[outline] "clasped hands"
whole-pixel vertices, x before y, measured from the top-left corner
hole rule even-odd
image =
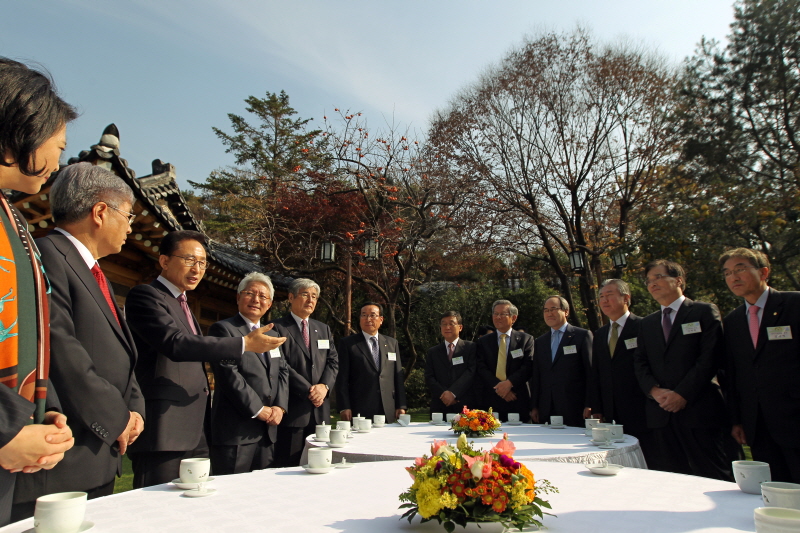
[[[278,425],[281,421],[284,413],[282,409],[278,407],[263,406],[256,418],[270,425]]]
[[[500,382],[496,385],[494,387],[495,392],[503,399],[508,402],[513,401],[517,399],[516,395],[512,392],[513,384],[507,379]]]
[[[657,401],[660,407],[668,412],[675,413],[683,409],[687,404],[687,400],[677,393],[671,390],[658,387],[653,387],[650,392],[651,395],[655,401]]]
[[[71,430],[67,424],[67,417],[59,412],[46,412],[43,424],[33,424],[23,427],[15,437],[0,449],[0,466],[11,472],[33,473],[42,469],[52,469],[58,462],[62,460],[66,451],[73,447],[74,441]]]

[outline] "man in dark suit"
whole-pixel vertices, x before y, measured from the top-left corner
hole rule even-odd
[[[652,452],[648,458],[648,467],[653,469],[733,481],[730,461],[727,455],[730,426],[719,386],[716,382],[716,372],[720,365],[723,346],[722,324],[718,309],[712,304],[692,301],[683,295],[685,274],[681,266],[671,261],[657,260],[646,265],[644,270],[648,291],[663,309],[642,319],[634,360],[639,387],[648,397],[646,408],[647,421],[653,437]]]
[[[464,406],[473,407],[473,389],[477,363],[476,346],[473,342],[462,340],[458,337],[463,329],[462,316],[457,311],[447,311],[440,319],[440,329],[445,341],[431,348],[427,351],[425,378],[431,397],[431,412],[448,413],[460,413]]]
[[[289,370],[279,348],[266,353],[243,352],[240,365],[230,361],[224,361],[214,365],[215,391],[211,415],[212,440],[211,453],[212,467],[216,475],[243,473],[274,466],[274,450],[278,435],[277,428],[288,408],[288,382]],[[243,337],[259,327],[261,319],[271,306],[274,290],[270,279],[266,275],[254,272],[242,278],[237,295],[239,314],[211,325],[209,335],[219,337]],[[274,331],[268,331],[267,335],[279,337]]]
[[[99,266],[98,259],[119,252],[131,230],[133,192],[119,177],[100,167],[82,163],[68,166],[58,176],[51,190],[51,209],[57,228],[49,236],[36,240],[51,287],[50,314],[50,377],[75,437],[75,447],[54,470],[22,478],[16,489],[14,518],[31,515],[36,497],[56,492],[85,491],[92,498],[113,494],[115,476],[121,474],[121,457],[144,428],[144,404],[134,372],[137,354],[132,336],[114,299],[112,288]]]
[[[602,311],[609,319],[609,323],[600,328],[595,332],[592,351],[592,372],[591,376],[592,392],[592,416],[623,425],[625,433],[635,436],[639,441],[646,460],[650,452],[649,444],[650,432],[647,427],[645,408],[647,398],[640,390],[634,368],[633,355],[638,344],[639,327],[641,318],[633,314],[629,310],[631,295],[630,287],[624,280],[610,279],[603,282],[599,295],[599,305]]]
[[[337,405],[342,420],[351,420],[354,415],[360,415],[370,419],[376,415],[385,415],[387,423],[395,422],[398,416],[405,413],[406,401],[402,364],[396,339],[379,334],[379,329],[383,322],[382,307],[378,304],[370,302],[362,306],[360,312],[360,324],[361,332],[341,339],[339,345],[339,372],[336,383]]]
[[[724,318],[725,351],[727,362],[726,388],[733,426],[732,435],[739,444],[749,444],[753,459],[769,463],[773,481],[800,483],[800,447],[795,426],[800,408],[800,292],[780,292],[768,287],[770,268],[768,257],[760,251],[740,248],[724,252],[719,260],[727,284],[733,294],[744,299],[744,303]]]
[[[166,483],[178,477],[180,461],[185,458],[209,456],[205,424],[209,400],[209,384],[202,362],[216,363],[226,360],[240,364],[243,352],[267,352],[281,345],[285,339],[263,334],[273,326],[259,328],[240,338],[202,337],[199,325],[189,308],[185,293],[195,288],[201,280],[207,267],[204,234],[194,231],[181,230],[168,234],[161,242],[159,262],[162,274],[149,285],[138,285],[131,290],[126,301],[126,314],[139,354],[136,375],[145,399],[147,426],[131,450],[135,488]]]
[[[527,421],[530,399],[527,383],[531,376],[534,350],[533,337],[525,333],[511,329],[518,317],[518,309],[509,300],[498,300],[492,304],[492,318],[496,331],[479,338],[477,342],[477,382],[483,405],[486,409],[490,407],[506,421],[508,412],[519,413],[521,421]]]
[[[590,381],[593,335],[587,330],[575,327],[566,321],[570,311],[568,301],[560,296],[556,295],[547,298],[544,303],[544,320],[551,330],[535,340],[535,354],[531,383],[531,417],[535,424],[548,422],[551,416],[562,416],[565,425],[583,427],[585,418],[590,417]]]
[[[289,287],[290,314],[274,321],[275,331],[288,340],[282,348],[289,370],[289,405],[287,414],[278,428],[278,442],[276,446],[277,464],[282,467],[299,465],[306,437],[314,431],[317,424],[330,424],[330,391],[334,386],[339,368],[338,357],[330,328],[326,324],[310,318],[315,309],[320,293],[320,286],[311,279],[297,278]]]

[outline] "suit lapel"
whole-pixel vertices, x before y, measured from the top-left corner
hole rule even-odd
[[[556,351],[556,355],[552,361],[552,365],[555,365],[556,363],[561,357],[563,355],[564,347],[570,345],[574,334],[574,327],[568,324],[566,329],[561,336],[560,342],[558,347]],[[552,329],[551,331],[551,337],[552,335]]]
[[[762,312],[762,318],[759,328],[758,341],[757,346],[754,350],[754,357],[758,357],[763,351],[768,342],[768,337],[767,328],[777,326],[782,318],[784,303],[780,293],[770,288],[770,290],[766,304]],[[752,340],[749,334],[749,324],[745,323],[743,330],[747,332],[747,340],[750,346],[752,346]],[[748,318],[745,311],[745,322]]]
[[[377,372],[380,370],[376,367],[373,357],[370,344],[366,339],[362,332],[360,338],[357,344],[356,344],[373,369]],[[380,335],[378,337],[379,351],[380,353],[380,344],[381,346]]]
[[[300,347],[304,354],[306,358],[311,359],[311,355],[308,347],[306,347],[302,332],[296,321],[291,314],[287,316],[288,326],[290,332],[295,341]],[[310,329],[310,323],[309,325],[309,331]]]
[[[171,311],[171,315],[181,324],[183,325],[188,335],[195,335],[180,303],[177,299],[167,287],[157,280],[155,280],[150,284],[163,293],[166,302]],[[199,326],[200,325],[195,322],[198,331],[200,331]]]

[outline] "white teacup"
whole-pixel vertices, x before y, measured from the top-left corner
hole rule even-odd
[[[332,429],[329,436],[331,444],[345,444],[347,439],[347,431],[339,429]]]
[[[563,426],[563,416],[558,416],[554,415],[550,417],[550,422],[552,426]]]
[[[209,458],[188,458],[181,460],[179,470],[180,479],[182,483],[197,483],[206,482],[209,476],[211,464]]]
[[[311,468],[327,468],[331,467],[332,461],[332,450],[329,448],[318,447],[320,448],[310,448],[308,451],[308,466]]]
[[[319,440],[328,440],[330,434],[331,426],[326,424],[317,425],[315,429],[315,437]]]
[[[444,418],[444,417],[443,413],[431,413],[431,421],[435,423],[439,423],[443,422]]]
[[[783,533],[800,531],[800,510],[774,507],[759,507],[754,510],[755,531],[758,533]]]
[[[508,413],[508,422],[516,423],[520,421],[520,414],[518,413]]]
[[[34,514],[34,528],[37,533],[77,533],[84,520],[87,498],[87,492],[65,492],[46,495],[36,499]]]
[[[448,423],[452,423],[456,415],[456,413],[447,413],[446,416],[446,420]]]
[[[592,439],[596,442],[607,442],[610,438],[610,429],[603,427],[596,427],[592,429]]]
[[[800,484],[781,482],[770,482],[761,482],[761,493],[765,506],[770,507],[779,507],[800,510]]]
[[[344,430],[348,432],[351,430],[351,422],[349,421],[338,421],[337,424],[337,429],[342,430]]]
[[[406,426],[410,424],[411,420],[411,415],[409,414],[403,414],[399,415],[398,420],[401,424]]]
[[[746,493],[755,494],[761,494],[761,483],[771,481],[771,471],[768,463],[757,461],[732,461],[732,467],[735,480],[741,490]]]
[[[360,431],[367,432],[371,431],[372,427],[372,420],[367,419],[363,419],[359,421],[359,428],[358,428]]]
[[[612,424],[608,427],[610,430],[610,438],[613,440],[620,440],[624,438],[623,425],[621,424]]]
[[[592,436],[591,430],[595,427],[598,427],[600,420],[595,418],[589,418],[585,420],[585,436],[590,437]]]
[[[385,423],[385,415],[374,415],[373,420],[374,425],[378,426],[380,425],[384,425]]]

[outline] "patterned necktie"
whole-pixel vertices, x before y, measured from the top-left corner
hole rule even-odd
[[[310,349],[310,341],[309,334],[307,326],[307,319],[303,319],[301,322],[302,326],[302,334],[304,341],[306,347]]]
[[[178,302],[179,301],[185,315],[192,331],[196,335],[198,335],[198,332],[195,326],[194,320],[191,312],[188,305],[185,294],[182,294],[177,297]]]
[[[267,362],[267,358],[266,358],[264,353],[262,352],[257,354],[265,361],[266,362]],[[255,324],[253,324],[250,329],[251,331],[255,331],[259,327]]]
[[[450,361],[452,361],[454,350],[454,345],[453,343],[449,343],[448,346],[448,357]]]
[[[672,324],[670,316],[672,309],[668,307],[663,310],[662,328],[664,335],[665,341],[669,340]]]
[[[377,338],[373,337],[370,337],[371,347],[372,354],[375,365],[380,371],[380,357],[378,345]]]
[[[755,305],[751,305],[748,310],[749,318],[749,329],[754,348],[757,347],[758,342],[759,326],[759,322],[757,313],[761,308]]]
[[[106,278],[98,263],[95,263],[91,270],[104,296],[106,301],[115,317],[117,323],[121,325],[119,318],[108,287]]]
[[[496,370],[496,377],[501,381],[505,381],[507,378],[506,370],[507,354],[506,339],[507,335],[504,333],[500,335],[500,341],[498,350],[498,354]]]
[[[560,340],[561,332],[560,330],[555,330],[551,332],[551,356],[553,361],[555,360],[557,351],[560,344]]]
[[[613,321],[611,335],[609,341],[609,349],[611,358],[613,358],[618,339],[618,334],[619,324]]]

